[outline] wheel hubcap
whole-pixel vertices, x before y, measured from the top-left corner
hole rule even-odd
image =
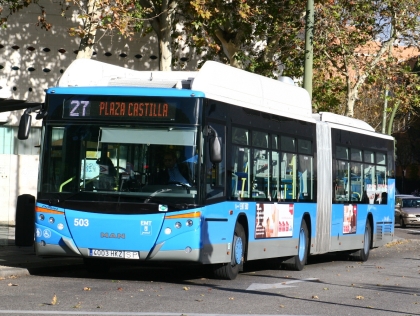
[[[301,261],[303,260],[305,256],[306,242],[305,233],[303,229],[300,230],[299,239],[299,253],[298,251],[299,258]]]
[[[243,245],[242,238],[240,237],[235,236],[234,241],[234,262],[232,263],[236,264],[240,264],[242,261]]]
[[[369,233],[367,227],[365,230],[364,241],[364,247],[365,255],[369,250],[370,247],[369,236],[370,238]]]

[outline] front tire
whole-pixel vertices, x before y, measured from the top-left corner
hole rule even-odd
[[[244,256],[245,258],[246,240],[245,231],[242,225],[238,223],[236,223],[233,239],[231,253],[231,262],[220,265],[216,265],[213,272],[215,277],[221,279],[234,280],[237,276],[239,272],[243,270]]]
[[[31,195],[27,194],[22,195],[18,196],[17,201],[16,211],[15,226],[15,245],[19,247],[28,247],[33,246],[34,242],[35,224],[35,197]]]
[[[359,250],[353,254],[353,259],[356,261],[360,261],[364,262],[368,260],[370,252],[372,237],[372,232],[371,225],[369,221],[367,221],[366,224],[365,228],[364,237],[363,248]]]
[[[402,216],[400,216],[400,227],[402,228],[406,228],[407,227]]]
[[[303,220],[302,221],[299,233],[298,251],[297,255],[285,261],[283,264],[285,268],[290,270],[301,271],[304,267],[307,261],[309,246],[309,234],[306,222],[307,221]]]

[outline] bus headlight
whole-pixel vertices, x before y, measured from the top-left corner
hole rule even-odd
[[[193,225],[193,221],[189,219],[189,220],[186,221],[186,226],[190,227],[191,226]]]
[[[181,229],[182,225],[180,222],[176,222],[175,224],[175,228],[179,229],[180,227]]]

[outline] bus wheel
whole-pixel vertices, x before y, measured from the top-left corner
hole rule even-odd
[[[283,264],[286,269],[300,271],[302,270],[307,261],[309,242],[309,235],[307,225],[305,220],[302,220],[302,221],[299,233],[298,254],[295,256],[285,261]]]
[[[366,224],[365,228],[364,237],[363,248],[353,253],[353,260],[357,261],[361,261],[363,262],[367,261],[369,256],[371,245],[371,230],[372,232],[371,226],[369,221],[367,221]]]
[[[35,222],[34,224],[35,216],[35,197],[29,194],[26,194],[18,196],[17,201],[16,209],[15,232],[15,245],[21,247],[28,247],[33,246],[34,242],[34,230]]]
[[[231,252],[231,262],[220,265],[216,265],[214,269],[214,277],[222,279],[232,280],[236,278],[239,272],[243,270],[244,257],[246,246],[246,238],[244,229],[241,224],[237,223],[235,227]]]

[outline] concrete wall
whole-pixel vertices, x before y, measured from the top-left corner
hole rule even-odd
[[[0,155],[0,224],[4,224],[15,225],[15,219],[16,199],[18,195],[25,194],[31,194],[36,196],[37,186],[39,157],[35,155]]]

